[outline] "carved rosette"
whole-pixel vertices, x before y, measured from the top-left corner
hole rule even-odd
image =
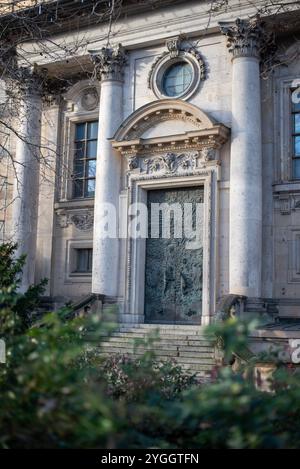
[[[265,35],[262,23],[258,18],[247,20],[238,19],[233,22],[220,22],[219,24],[221,31],[227,38],[227,47],[232,54],[233,58],[242,57],[255,57],[260,58],[262,45]]]
[[[90,51],[91,57],[93,62],[95,66],[95,72],[99,80],[104,81],[106,80],[123,81],[124,70],[127,60],[127,53],[120,43],[119,45],[111,48],[107,47],[104,47],[98,51]]]
[[[57,210],[57,217],[58,225],[62,228],[66,228],[70,225],[74,225],[78,230],[83,231],[89,231],[93,228],[93,224],[94,218],[93,210],[79,210],[81,211]]]

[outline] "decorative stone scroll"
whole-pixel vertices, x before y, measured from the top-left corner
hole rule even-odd
[[[99,50],[90,50],[91,57],[93,62],[95,66],[95,72],[99,80],[103,81],[108,80],[123,81],[124,67],[127,61],[127,54],[125,50],[120,43],[118,45],[110,48],[108,47],[104,47]]]
[[[61,228],[67,228],[68,226],[73,224],[78,230],[83,231],[88,231],[93,228],[94,216],[93,210],[74,210],[62,209],[57,211],[57,217],[58,223]]]

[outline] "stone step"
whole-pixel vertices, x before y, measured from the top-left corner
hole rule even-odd
[[[101,346],[101,351],[106,353],[110,353],[131,354],[142,355],[146,352],[152,352],[158,357],[165,356],[174,357],[174,359],[181,358],[194,358],[198,360],[203,360],[207,361],[214,360],[214,354],[211,352],[204,352],[178,351],[162,350],[140,349],[137,350],[132,348],[123,348],[118,346],[114,347],[110,346],[111,345]]]
[[[154,351],[169,351],[175,353],[178,351],[182,352],[201,353],[208,353],[213,354],[215,349],[211,346],[190,346],[184,345],[182,346],[177,344],[171,345],[164,345],[160,347],[155,347]],[[135,345],[133,343],[119,342],[115,341],[115,342],[106,341],[101,343],[101,348],[109,346],[110,347],[116,347],[121,348],[125,350],[129,348],[134,350],[135,349],[151,350],[153,347],[151,343],[149,346],[143,344]]]
[[[186,373],[190,372],[199,376],[204,376],[208,377],[215,365],[214,348],[214,337],[206,336],[204,327],[185,325],[167,325],[141,324],[139,325],[121,325],[110,334],[103,335],[103,341],[100,345],[100,355],[105,357],[117,354],[132,356],[138,358],[148,351],[153,352],[155,359],[159,362],[170,360],[177,362]]]
[[[183,369],[187,369],[191,368],[191,370],[197,371],[211,371],[215,363],[214,360],[210,359],[200,360],[198,357],[197,359],[180,357],[172,357],[176,363],[182,367]],[[159,362],[170,361],[170,356],[157,356],[157,361]],[[106,357],[111,356],[111,352],[101,352],[100,356]],[[138,354],[132,353],[126,353],[127,356],[133,355],[138,358]]]
[[[209,347],[213,347],[213,342],[208,340],[198,340],[193,338],[169,337],[164,336],[157,339],[150,340],[150,343],[155,343],[163,347],[164,345],[187,346],[191,346],[202,347],[200,346]],[[136,342],[136,344],[141,343],[145,343],[149,342],[149,338],[144,336],[138,337],[134,336],[130,336],[126,334],[119,335],[113,334],[115,335],[104,337],[111,342],[117,342],[132,343]]]
[[[190,329],[188,328],[184,329],[179,326],[170,328],[158,327],[134,327],[136,328],[121,327],[117,328],[116,332],[135,333],[151,334],[156,333],[163,335],[163,334],[174,335],[190,335],[201,336],[203,337],[208,336],[204,330],[196,329]]]
[[[132,337],[151,338],[155,338],[160,339],[158,338],[177,339],[188,339],[200,341],[203,340],[208,340],[213,342],[215,338],[211,337],[202,335],[181,333],[174,334],[162,333],[158,333],[152,332],[154,333],[148,333],[133,331],[117,331],[119,332],[113,331],[111,335],[120,337],[125,336]]]

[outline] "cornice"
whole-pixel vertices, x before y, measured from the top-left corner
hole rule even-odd
[[[141,155],[154,151],[159,153],[169,151],[179,151],[189,149],[214,148],[216,149],[221,147],[227,140],[230,132],[228,128],[221,124],[219,124],[207,129],[186,132],[179,135],[171,135],[146,139],[140,138],[132,140],[117,141],[113,140],[111,145],[125,156],[130,156],[138,154]]]

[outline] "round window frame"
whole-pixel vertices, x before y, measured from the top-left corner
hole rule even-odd
[[[199,62],[195,56],[187,52],[181,51],[176,57],[172,57],[168,54],[158,60],[155,65],[152,71],[150,81],[150,87],[158,99],[184,99],[186,100],[192,97],[195,92],[199,89],[199,86],[202,80],[201,77],[201,70]],[[192,78],[191,82],[187,88],[183,93],[174,96],[170,96],[165,93],[163,87],[164,76],[166,72],[171,66],[183,62],[188,63],[192,70]]]

